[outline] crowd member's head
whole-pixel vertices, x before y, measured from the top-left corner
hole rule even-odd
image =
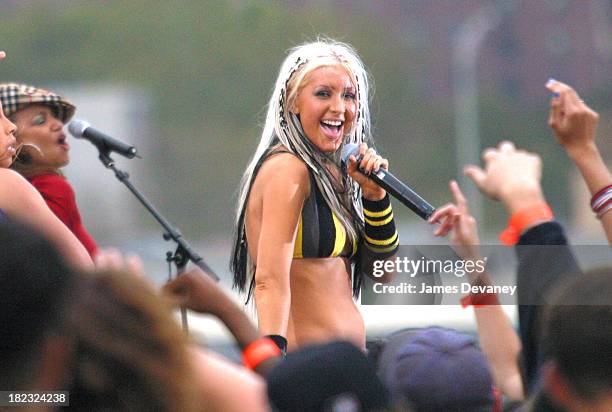
[[[552,295],[545,319],[545,341],[550,359],[549,366],[545,369],[546,389],[555,402],[572,411],[612,411],[612,327],[612,268],[605,268],[591,271],[563,285]]]
[[[349,235],[356,238],[358,230],[355,226],[355,218],[361,209],[360,197],[352,191],[359,191],[359,185],[350,182],[346,174],[342,186],[346,189],[346,204],[342,205],[337,194],[339,184],[330,167],[334,163],[339,167],[342,147],[346,144],[367,142],[371,147],[368,75],[358,54],[350,45],[329,40],[320,40],[294,47],[282,63],[268,106],[265,124],[258,147],[242,178],[237,216],[239,237],[243,236],[243,218],[249,192],[258,168],[272,149],[281,146],[301,159],[317,178],[317,183],[325,200]],[[246,280],[244,276],[234,282],[243,291]]]
[[[350,343],[342,341],[330,342],[332,343],[308,346],[287,355],[286,359],[277,365],[267,376],[269,401],[276,411],[374,411],[385,410],[389,404],[388,394],[362,351]]]
[[[87,280],[84,284],[72,313],[70,324],[76,335],[75,359],[72,385],[70,389],[70,405],[85,410],[129,410],[186,411],[193,410],[195,389],[192,369],[190,365],[184,335],[173,318],[169,308],[145,281],[125,271],[107,270]]]
[[[16,125],[7,118],[4,113],[2,104],[0,98],[0,167],[7,168],[11,166],[16,153],[17,142],[15,137]]]
[[[432,327],[424,329],[409,329],[395,333],[388,339],[378,356],[378,372],[383,382],[389,391],[395,404],[405,405],[415,411],[434,411],[491,412],[496,404],[496,399],[493,381],[486,358],[478,346],[475,338],[449,329]]]
[[[79,276],[69,269],[48,242],[28,230],[3,220],[0,226],[0,330],[0,390],[63,390],[66,376],[66,367],[71,356],[71,342],[66,325],[69,302],[73,299]]]
[[[55,172],[69,163],[69,147],[66,136],[63,130],[63,125],[71,119],[75,111],[75,106],[67,100],[51,91],[23,84],[5,83],[0,85],[0,100],[3,106],[5,115],[17,125],[16,137],[21,149],[13,167],[22,174],[28,177],[50,172]]]

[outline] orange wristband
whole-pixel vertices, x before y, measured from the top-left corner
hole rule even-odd
[[[535,223],[539,222],[552,220],[554,216],[552,211],[548,204],[544,203],[539,203],[517,211],[510,218],[507,228],[501,232],[499,238],[503,244],[510,246],[515,245],[518,241],[521,234],[527,227],[531,226]]]
[[[249,344],[243,351],[243,362],[245,366],[253,370],[262,362],[274,357],[277,357],[281,355],[281,351],[272,339],[264,337],[256,340]]]
[[[463,297],[460,301],[462,308],[466,308],[470,306],[478,307],[494,305],[498,305],[500,304],[496,294],[494,293],[480,293],[478,294],[470,294]]]
[[[500,305],[497,295],[494,293],[484,293],[471,293],[463,297],[460,301],[462,308],[465,308],[470,306],[479,307],[493,305]],[[487,285],[479,279],[471,286],[482,286]]]

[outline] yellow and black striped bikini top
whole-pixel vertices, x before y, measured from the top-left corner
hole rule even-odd
[[[296,239],[294,246],[293,258],[313,258],[336,257],[340,256],[349,258],[355,255],[357,251],[357,242],[354,238],[348,239],[346,231],[335,214],[331,211],[317,185],[311,171],[309,170],[311,191],[308,197],[305,201],[299,219]]]

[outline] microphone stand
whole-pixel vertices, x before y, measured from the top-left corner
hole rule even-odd
[[[173,262],[177,270],[177,277],[183,273],[188,262],[191,261],[216,281],[220,281],[218,277],[210,267],[205,263],[203,259],[182,236],[181,232],[173,226],[162,216],[148,199],[130,182],[128,173],[117,168],[114,161],[110,156],[110,150],[103,145],[96,145],[99,151],[99,159],[106,168],[113,170],[117,179],[125,185],[160,224],[164,229],[163,238],[167,241],[173,240],[177,246],[174,252],[169,251],[166,255],[166,260],[170,266]],[[181,319],[184,332],[188,332],[187,312],[185,307],[181,307]],[[169,281],[171,278],[171,271],[169,268]]]

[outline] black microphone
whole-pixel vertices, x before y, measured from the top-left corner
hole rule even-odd
[[[109,136],[93,128],[88,122],[81,120],[75,120],[69,123],[68,130],[75,138],[82,138],[88,140],[96,146],[100,151],[110,151],[115,152],[127,158],[131,159],[137,155],[137,149],[132,145],[131,145]]]
[[[366,175],[399,201],[408,207],[423,219],[427,220],[436,209],[416,193],[409,187],[383,168],[379,168],[376,172],[373,171],[370,175]],[[347,169],[349,162],[349,156],[354,155],[358,163],[361,159],[359,155],[359,145],[355,144],[346,144],[342,151],[341,162],[343,167]],[[362,170],[358,168],[358,171],[365,175]]]

